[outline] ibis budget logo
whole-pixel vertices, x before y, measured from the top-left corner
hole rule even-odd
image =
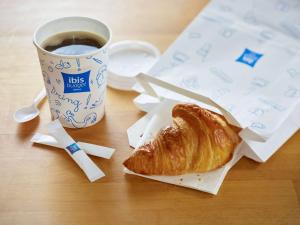
[[[90,71],[87,71],[87,72],[76,74],[61,73],[63,77],[64,83],[64,93],[72,93],[85,92],[89,92],[90,90],[89,83]]]
[[[246,48],[242,54],[238,59],[235,60],[238,62],[243,63],[251,67],[254,67],[255,65],[258,61],[263,55],[264,54],[257,53],[247,48]]]
[[[72,144],[66,147],[68,151],[72,154],[73,154],[78,151],[81,150],[79,146],[75,143]]]

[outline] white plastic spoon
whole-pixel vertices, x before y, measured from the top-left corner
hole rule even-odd
[[[37,110],[37,105],[43,100],[46,95],[46,92],[45,87],[44,89],[40,91],[33,101],[33,104],[30,106],[24,107],[18,110],[14,113],[14,120],[19,123],[23,123],[31,120],[38,116],[40,112],[38,108]]]

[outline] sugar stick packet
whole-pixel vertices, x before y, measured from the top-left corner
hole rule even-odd
[[[110,159],[115,151],[115,149],[107,147],[97,145],[83,142],[77,142],[78,146],[84,151],[88,154],[91,155],[107,159]],[[39,133],[35,133],[31,139],[31,142],[39,144],[42,144],[58,148],[64,148],[64,146],[60,146],[56,139],[53,137],[49,135]]]
[[[49,134],[53,136],[57,141],[60,146],[63,146],[66,151],[79,166],[87,176],[90,181],[92,182],[106,175],[96,166],[96,165],[79,146],[67,133],[64,129],[59,120],[54,120],[47,125]]]

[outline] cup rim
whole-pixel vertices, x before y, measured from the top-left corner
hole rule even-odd
[[[97,54],[98,53],[109,45],[111,41],[112,35],[112,33],[110,28],[108,25],[101,21],[100,20],[89,17],[81,16],[68,16],[64,17],[60,17],[55,19],[49,20],[38,26],[35,30],[33,36],[33,44],[42,52],[49,55],[57,57],[71,58],[75,58],[86,57]],[[109,33],[109,37],[105,44],[100,48],[92,51],[88,53],[77,55],[67,55],[54,53],[46,50],[41,47],[40,44],[37,43],[36,36],[40,29],[50,23],[56,21],[66,19],[70,19],[72,18],[87,19],[95,21],[105,26]]]

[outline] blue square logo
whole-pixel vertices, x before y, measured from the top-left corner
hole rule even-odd
[[[88,92],[90,91],[89,82],[90,70],[88,71],[83,73],[75,74],[70,74],[61,72],[64,82],[64,93],[73,93],[84,92]]]
[[[81,150],[77,144],[75,143],[72,144],[66,147],[69,151],[72,155],[73,154],[78,151]]]
[[[242,54],[238,59],[235,60],[238,62],[240,62],[245,64],[251,67],[254,67],[257,62],[263,55],[264,54],[260,54],[246,48]]]

